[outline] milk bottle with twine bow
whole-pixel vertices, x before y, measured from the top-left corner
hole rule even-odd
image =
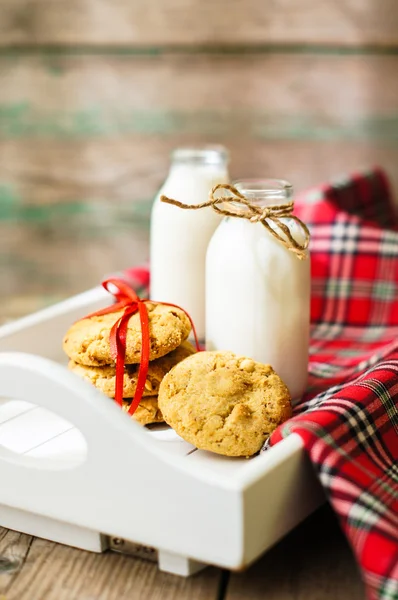
[[[286,383],[293,398],[299,398],[305,390],[307,382],[310,312],[310,263],[308,249],[310,234],[305,224],[292,214],[294,205],[292,185],[282,180],[248,180],[237,183],[233,186],[226,184],[216,185],[211,192],[209,201],[189,208],[197,209],[209,206],[225,217],[213,235],[207,251],[206,274],[206,349],[211,350],[229,350],[266,364],[270,364]],[[182,208],[188,207],[167,198],[161,198],[166,202],[170,202]]]

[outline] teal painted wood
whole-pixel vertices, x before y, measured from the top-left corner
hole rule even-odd
[[[106,222],[107,215],[119,214],[124,221],[128,222],[127,212],[140,221],[148,216],[150,202],[167,174],[170,152],[175,146],[211,142],[224,143],[230,151],[232,159],[230,169],[232,178],[274,176],[290,180],[298,191],[372,164],[384,165],[398,189],[398,150],[397,145],[382,141],[290,140],[260,140],[245,136],[175,136],[131,136],[116,138],[100,138],[69,140],[27,139],[0,141],[0,179],[1,209],[3,217],[11,221],[20,218],[45,221],[48,209],[50,222],[71,212],[93,224],[97,219]],[[54,208],[58,204],[67,204],[68,208]]]
[[[213,57],[197,55],[159,56],[38,56],[0,57],[0,140],[73,140],[126,138],[130,136],[198,136],[271,140],[351,140],[360,142],[374,139],[395,145],[398,137],[398,79],[398,56],[330,56],[283,54],[235,56],[219,55]]]
[[[134,226],[140,228],[148,228],[152,203],[151,199],[136,200],[130,203],[113,204],[111,199],[106,203],[98,203],[95,199],[81,198],[75,200],[45,204],[36,204],[27,202],[25,197],[18,196],[14,188],[0,183],[0,221],[12,223],[52,224],[73,221],[85,227],[89,233],[93,227],[99,229],[101,222],[106,223],[108,229],[115,227],[127,227]]]
[[[64,111],[42,112],[24,102],[10,105],[0,105],[0,135],[2,139],[42,139],[75,140],[90,138],[102,138],[133,135],[156,136],[193,135],[249,137],[267,140],[378,140],[398,145],[398,112],[385,115],[374,115],[345,118],[329,123],[323,114],[298,115],[259,112],[254,110],[203,110],[199,111],[147,110],[126,109],[117,107],[113,110],[99,107],[94,107],[79,111]]]

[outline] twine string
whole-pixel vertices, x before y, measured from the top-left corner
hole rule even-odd
[[[209,195],[209,200],[202,203],[193,205],[183,203],[177,200],[169,198],[162,194],[161,201],[182,209],[195,210],[199,210],[203,208],[210,207],[219,214],[226,216],[247,219],[253,223],[261,223],[267,231],[285,246],[288,250],[292,252],[301,260],[307,259],[307,250],[310,239],[310,233],[307,227],[297,216],[293,215],[294,201],[262,207],[246,197],[236,188],[229,184],[219,184],[213,187]],[[281,220],[286,218],[290,218],[298,225],[302,232],[304,237],[304,241],[300,243],[293,236],[287,224]],[[229,191],[231,195],[215,197],[215,193],[219,190]],[[230,206],[233,201],[234,207]]]

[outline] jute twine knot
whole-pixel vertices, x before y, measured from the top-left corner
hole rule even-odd
[[[307,259],[307,250],[310,239],[310,233],[307,227],[297,216],[293,215],[294,201],[278,205],[272,205],[265,207],[261,207],[246,197],[233,186],[228,184],[218,184],[211,190],[208,201],[200,204],[193,205],[185,204],[181,202],[162,195],[161,201],[178,207],[182,209],[197,210],[207,207],[211,207],[214,211],[222,215],[227,216],[247,219],[253,223],[261,223],[267,230],[272,235],[301,260]],[[304,236],[304,242],[298,243],[292,235],[288,226],[281,219],[288,218],[293,220],[300,228]],[[226,190],[232,195],[215,197],[216,190]],[[235,205],[241,205],[245,208],[240,209]],[[232,201],[235,206],[230,206]]]

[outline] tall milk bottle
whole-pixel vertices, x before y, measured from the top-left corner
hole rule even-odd
[[[279,240],[260,222],[253,222],[248,218],[237,218],[229,216],[222,220],[209,245],[207,255],[206,302],[206,346],[207,350],[229,350],[272,366],[288,387],[292,398],[299,398],[305,390],[307,382],[310,316],[310,262],[307,249],[301,253],[301,260]],[[292,201],[292,187],[288,182],[277,180],[251,180],[238,183],[234,186],[252,203],[261,208],[286,205]],[[286,240],[282,227],[287,226],[293,238],[305,248],[308,242],[306,229],[288,215],[280,219],[281,227],[274,221],[267,219],[267,224]],[[236,204],[236,210],[241,213],[249,209]]]
[[[199,339],[204,339],[205,331],[205,267],[207,246],[221,219],[211,208],[205,208],[197,211],[181,209],[160,201],[160,196],[164,195],[187,204],[198,204],[207,201],[212,187],[219,183],[228,183],[228,154],[225,148],[221,146],[214,147],[180,148],[173,152],[170,173],[155,199],[151,216],[150,241],[150,267],[151,271],[150,298],[159,301],[169,302],[180,306],[188,312],[193,319]]]

